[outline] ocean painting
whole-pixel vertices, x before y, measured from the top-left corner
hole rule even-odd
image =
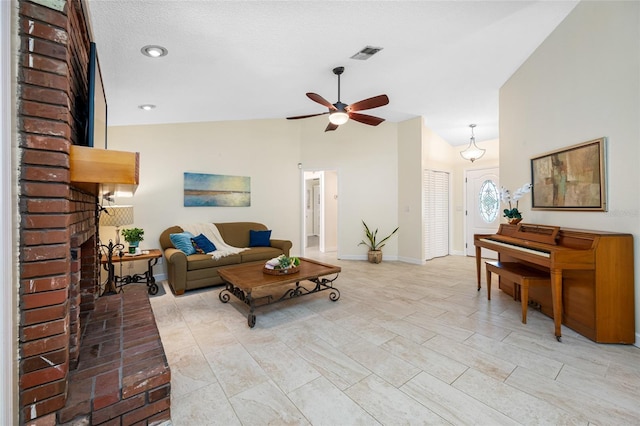
[[[222,175],[194,173],[184,172],[184,207],[206,207],[210,206],[221,207],[249,207],[251,202],[250,177]]]

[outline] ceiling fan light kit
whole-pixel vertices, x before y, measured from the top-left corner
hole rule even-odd
[[[309,92],[305,94],[308,98],[328,108],[328,112],[300,116],[288,117],[286,119],[300,119],[329,114],[329,122],[324,132],[336,130],[338,126],[345,123],[350,119],[354,120],[367,125],[376,126],[384,121],[385,119],[365,114],[357,113],[356,111],[371,109],[387,105],[389,102],[387,95],[380,95],[357,102],[349,105],[345,104],[340,101],[340,76],[344,71],[344,67],[337,67],[333,69],[333,73],[338,76],[338,101],[332,104],[321,96],[315,93]]]
[[[329,114],[329,120],[332,124],[339,125],[345,124],[349,119],[349,115],[346,112],[342,111],[336,111]]]
[[[477,146],[475,142],[474,131],[473,131],[477,124],[470,124],[469,126],[471,129],[471,136],[470,141],[468,147],[464,150],[459,153],[463,158],[472,162],[472,163],[476,160],[482,157],[485,153],[487,149],[482,149]]]

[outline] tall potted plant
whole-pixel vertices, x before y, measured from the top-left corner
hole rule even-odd
[[[139,228],[132,228],[128,229],[124,229],[121,231],[124,238],[127,243],[129,243],[129,253],[135,253],[140,241],[143,241],[144,230]]]
[[[368,261],[372,263],[380,263],[382,260],[382,249],[385,245],[386,241],[398,231],[399,227],[395,228],[389,235],[379,241],[377,239],[378,230],[377,228],[372,232],[363,219],[362,222],[365,228],[366,240],[362,240],[358,245],[365,245],[369,247],[368,256]]]

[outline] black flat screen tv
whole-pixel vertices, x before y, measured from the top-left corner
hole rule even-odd
[[[88,75],[88,87],[87,118],[85,130],[85,146],[107,149],[107,106],[105,93],[97,53],[96,44],[92,41],[90,45]]]

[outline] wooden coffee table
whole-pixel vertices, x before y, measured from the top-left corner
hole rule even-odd
[[[248,320],[249,327],[253,328],[256,322],[255,309],[259,307],[323,291],[330,291],[329,300],[336,302],[340,297],[340,291],[332,286],[341,271],[339,267],[300,257],[300,263],[298,271],[294,273],[278,275],[270,275],[263,272],[264,263],[256,263],[219,269],[219,275],[226,283],[226,287],[219,294],[220,302],[227,303],[230,299],[231,294],[249,307]],[[303,281],[309,281],[316,285],[312,288],[307,288],[300,284]],[[334,274],[334,278],[329,279],[324,277]]]

